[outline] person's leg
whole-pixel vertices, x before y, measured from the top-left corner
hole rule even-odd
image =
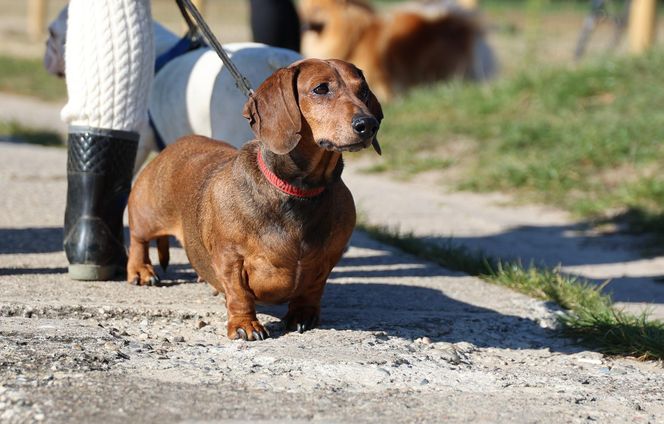
[[[299,52],[300,48],[300,26],[298,14],[291,0],[250,0],[251,26],[254,41],[273,46],[287,48]]]
[[[68,102],[61,113],[63,120],[69,124],[67,174],[68,186],[64,228],[64,247],[69,263],[70,278],[82,280],[107,280],[124,270],[126,263],[122,218],[130,188],[138,140],[138,132],[147,118],[148,97],[154,69],[154,52],[150,5],[149,0],[70,0],[65,59]]]

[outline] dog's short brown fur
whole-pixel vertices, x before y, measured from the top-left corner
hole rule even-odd
[[[269,335],[256,317],[255,302],[290,303],[285,320],[288,328],[302,331],[316,326],[319,320],[320,302],[326,280],[348,242],[355,224],[355,208],[351,194],[340,178],[343,166],[341,152],[358,150],[374,144],[378,151],[375,135],[382,115],[381,107],[358,69],[342,61],[305,60],[279,70],[263,83],[245,105],[245,116],[249,121],[257,138],[238,150],[225,143],[198,136],[186,137],[168,147],[140,173],[129,198],[130,251],[127,272],[128,282],[147,284],[158,280],[148,255],[148,242],[156,238],[162,267],[168,264],[168,235],[174,235],[184,247],[192,266],[201,278],[225,295],[228,312],[227,334],[230,338],[263,339]],[[300,188],[324,187],[322,194],[311,198],[298,198],[287,194],[270,184],[256,163],[259,150],[269,169],[280,178]],[[372,132],[361,137],[351,125],[358,116],[374,121]]]
[[[384,101],[418,84],[447,79],[456,76],[469,73],[473,58],[473,46],[476,37],[480,35],[479,25],[467,14],[457,12],[432,16],[407,10],[397,11],[384,16],[377,13],[367,0],[300,0],[299,7],[304,31],[302,35],[302,52],[305,57],[336,58],[351,62],[364,71],[368,82],[380,100]]]

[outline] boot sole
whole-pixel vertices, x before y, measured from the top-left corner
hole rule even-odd
[[[106,266],[79,264],[69,265],[68,270],[68,274],[71,279],[83,281],[103,281],[112,280],[118,273],[118,267],[114,265]]]

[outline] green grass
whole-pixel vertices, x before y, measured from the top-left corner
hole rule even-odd
[[[638,58],[607,59],[577,68],[535,69],[483,86],[455,82],[417,90],[385,107],[385,119],[380,130],[385,162],[378,166],[408,175],[432,168],[433,158],[455,166],[461,175],[455,183],[460,189],[515,192],[524,199],[549,203],[572,211],[583,217],[600,218],[617,211],[638,210],[652,217],[664,214],[664,174],[660,171],[664,158],[664,86],[661,75],[664,64],[664,50]]]
[[[64,80],[56,77],[47,73],[43,66],[42,61],[37,59],[24,59],[0,55],[0,91],[10,93],[36,97],[43,100],[50,101],[60,100],[66,98],[66,88]]]
[[[406,252],[436,263],[446,268],[477,276],[488,282],[506,287],[538,299],[555,302],[567,311],[558,317],[564,335],[571,337],[603,353],[613,355],[633,356],[643,360],[664,360],[664,322],[656,320],[648,320],[646,313],[638,316],[625,312],[614,307],[610,296],[601,292],[602,287],[572,276],[565,275],[555,270],[544,269],[533,266],[525,267],[519,263],[499,260],[449,243],[443,246],[426,242],[411,235],[402,235],[397,232],[381,227],[362,224],[357,226],[377,240],[394,246]]]
[[[52,131],[31,129],[14,122],[6,122],[0,121],[0,137],[4,136],[8,137],[12,140],[48,146],[64,146],[64,141],[60,135]]]

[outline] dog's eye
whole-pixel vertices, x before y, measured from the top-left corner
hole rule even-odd
[[[324,29],[325,24],[321,22],[308,22],[310,23],[306,23],[302,26],[304,31],[309,30],[320,34]]]
[[[320,84],[313,89],[313,93],[317,94],[318,95],[324,95],[328,94],[329,90],[329,87],[327,83],[323,83],[321,84]]]

